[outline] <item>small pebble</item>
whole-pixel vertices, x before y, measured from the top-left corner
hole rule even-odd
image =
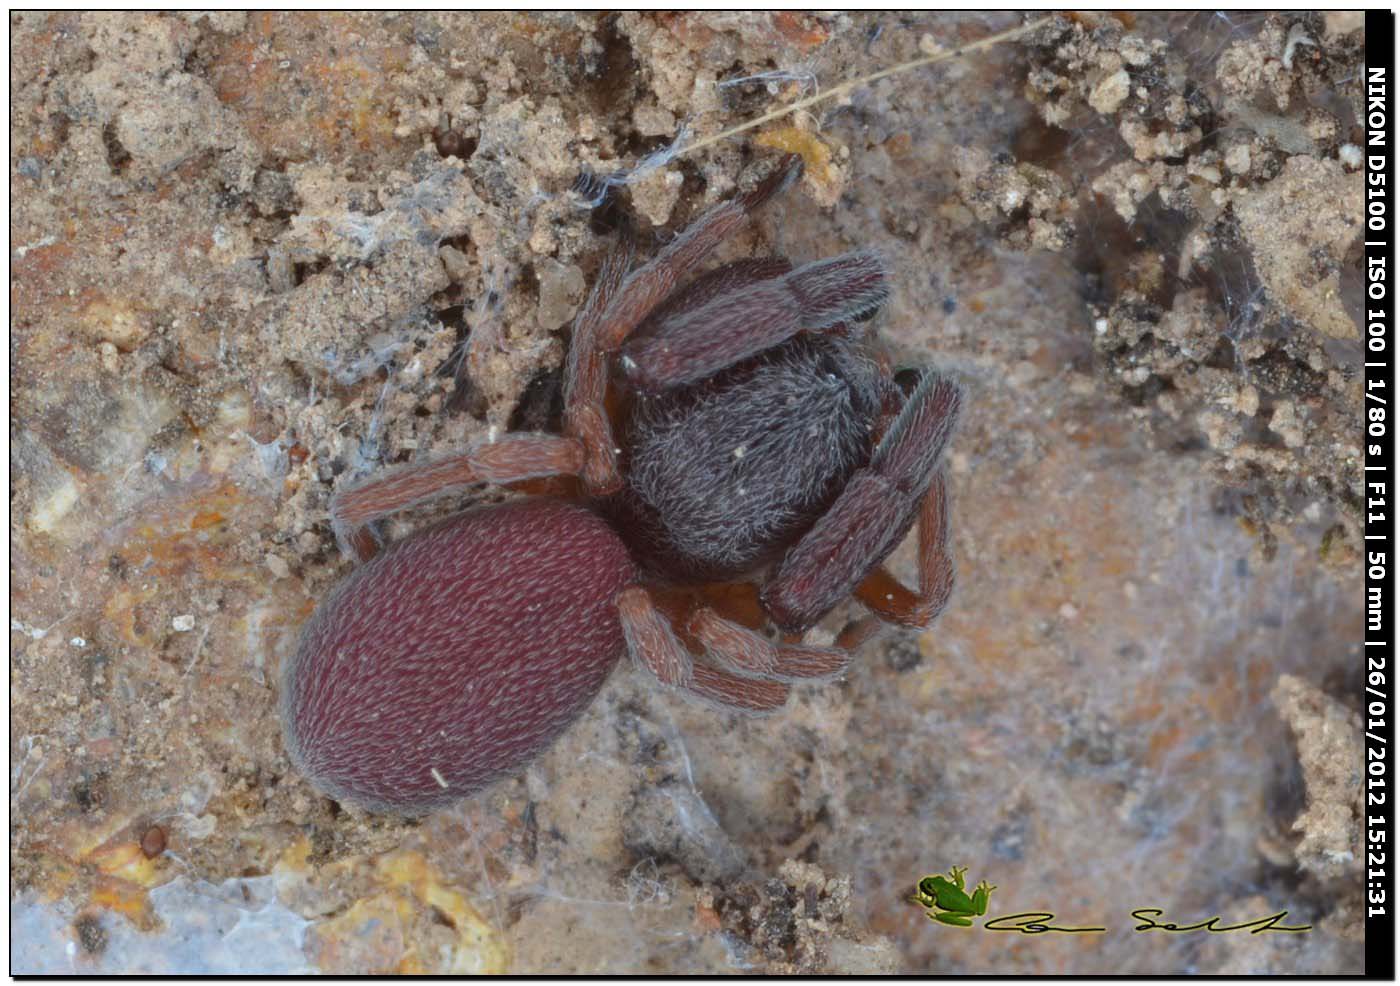
[[[925,33],[919,38],[918,45],[921,54],[928,56],[932,56],[942,53],[944,49],[931,34]]]
[[[193,629],[195,625],[195,619],[193,615],[189,614],[173,617],[172,626],[177,632],[187,632]]]
[[[149,828],[142,837],[140,845],[145,858],[152,859],[164,852],[167,844],[167,836],[165,830],[160,825],[154,825]]]

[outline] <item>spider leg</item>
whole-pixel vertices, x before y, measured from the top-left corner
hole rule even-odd
[[[888,556],[921,514],[927,523],[921,525],[921,577],[928,571],[930,599],[937,599],[938,558],[947,555],[947,497],[938,464],[957,420],[962,398],[961,389],[949,379],[928,372],[877,447],[868,467],[855,473],[830,508],[784,557],[771,581],[763,589],[763,604],[781,628],[794,633],[811,626],[865,581],[873,569]],[[882,593],[901,599],[880,582]],[[947,585],[951,589],[951,564],[947,565]]]
[[[376,552],[379,545],[366,526],[387,515],[455,491],[472,484],[487,483],[503,484],[532,478],[578,474],[584,462],[582,445],[574,439],[549,435],[524,433],[507,435],[494,442],[481,440],[462,452],[440,459],[412,463],[378,473],[337,490],[331,500],[331,523],[343,550],[363,562]]]
[[[735,286],[730,291],[716,292],[703,303],[665,312],[648,325],[648,329],[623,346],[622,365],[630,380],[642,391],[654,393],[704,379],[720,370],[780,344],[802,331],[818,332],[844,326],[850,320],[883,304],[888,296],[884,264],[876,253],[860,251],[811,263],[782,274]]]
[[[745,677],[707,664],[695,664],[688,650],[674,632],[667,617],[656,608],[646,590],[640,587],[630,587],[618,595],[617,604],[628,649],[635,661],[652,673],[662,684],[677,688],[724,710],[756,715],[769,714],[786,704],[789,692],[787,684]]]
[[[603,495],[618,491],[622,482],[610,423],[605,409],[609,354],[617,350],[637,326],[675,290],[676,284],[742,223],[746,216],[789,185],[801,171],[801,158],[790,154],[773,174],[748,195],[715,206],[663,248],[651,261],[629,274],[630,250],[624,248],[607,259],[591,296],[576,319],[565,374],[565,432],[583,443],[587,454],[582,477],[590,494]]]
[[[679,687],[687,685],[693,676],[693,663],[690,653],[675,634],[668,619],[655,606],[648,592],[643,588],[635,586],[624,590],[618,596],[616,602],[629,652],[636,661],[654,675],[664,686]]]
[[[879,617],[870,614],[866,614],[845,627],[836,639],[835,646],[854,652],[879,635],[886,625]]]
[[[563,415],[564,433],[580,440],[586,452],[582,475],[586,488],[595,495],[604,495],[619,489],[621,481],[615,444],[605,404],[608,379],[608,355],[599,340],[610,304],[622,287],[631,258],[631,246],[629,242],[605,259],[590,297],[576,318],[564,373],[565,405]]]
[[[789,698],[789,686],[783,683],[744,677],[710,665],[696,665],[689,691],[706,702],[724,711],[741,713],[756,717],[770,714],[784,707]]]
[[[719,297],[731,294],[759,282],[781,277],[793,271],[792,264],[782,257],[749,257],[726,263],[701,274],[664,300],[635,331],[628,344],[636,338],[653,333],[658,325],[668,320],[703,307]]]
[[[598,338],[603,349],[614,352],[654,309],[674,291],[680,278],[694,272],[697,266],[753,212],[771,198],[786,189],[802,172],[802,159],[796,155],[787,155],[771,175],[749,194],[714,206],[663,247],[654,258],[628,276],[608,309],[606,322]]]
[[[706,653],[727,669],[740,676],[790,682],[827,680],[837,677],[845,671],[851,659],[850,651],[837,647],[824,647],[795,643],[774,643],[752,630],[720,616],[712,609],[701,607],[695,611],[688,623],[689,632],[705,646]]]
[[[948,551],[949,533],[948,497],[944,473],[939,471],[921,505],[919,520],[918,571],[918,590],[910,590],[882,566],[875,569],[856,589],[856,598],[885,621],[912,628],[925,628],[931,625],[944,608],[951,596],[955,578],[953,561]]]

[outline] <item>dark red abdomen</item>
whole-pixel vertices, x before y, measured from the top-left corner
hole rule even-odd
[[[400,542],[349,576],[316,611],[283,675],[281,703],[286,744],[294,764],[326,795],[373,810],[418,815],[445,805],[520,767],[546,748],[590,703],[625,646],[614,598],[635,576],[626,548],[605,521],[584,507],[543,497],[478,508],[456,516]]]

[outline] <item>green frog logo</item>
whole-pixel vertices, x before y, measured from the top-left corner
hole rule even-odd
[[[997,888],[984,880],[979,882],[971,895],[967,895],[964,875],[968,867],[951,867],[947,878],[940,875],[926,876],[919,881],[914,893],[907,899],[912,903],[925,908],[929,919],[951,926],[972,927],[973,917],[985,915],[991,893]]]

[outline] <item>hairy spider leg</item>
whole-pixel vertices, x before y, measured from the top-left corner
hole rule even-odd
[[[385,516],[477,483],[507,484],[535,478],[579,474],[584,464],[583,444],[572,438],[536,433],[517,433],[504,436],[495,441],[479,440],[464,451],[438,459],[410,463],[381,472],[337,490],[331,502],[331,523],[342,549],[363,563],[375,554],[379,545],[368,525]]]
[[[784,276],[793,270],[791,262],[783,257],[748,257],[726,263],[703,273],[665,299],[634,331],[624,349],[636,342],[639,337],[649,335],[656,331],[656,327],[677,316],[699,309],[720,297],[726,296],[760,282]]]
[[[828,681],[844,673],[852,656],[846,649],[808,644],[798,635],[783,638],[779,643],[769,640],[760,630],[770,622],[759,599],[759,587],[750,581],[725,581],[683,586],[652,586],[648,591],[653,606],[669,619],[677,637],[690,653],[702,652],[709,661],[742,677],[796,683]]]
[[[851,652],[838,647],[824,647],[795,642],[774,643],[755,631],[723,617],[709,607],[696,608],[687,624],[688,632],[705,647],[706,654],[726,669],[742,677],[789,682],[810,682],[830,680],[842,674],[851,662]]]
[[[600,346],[599,337],[609,306],[622,286],[631,261],[632,245],[629,241],[605,258],[589,298],[576,318],[565,365],[563,427],[565,434],[577,439],[585,450],[582,478],[590,494],[603,495],[621,485],[621,477],[612,427],[607,408],[608,352]]]
[[[647,323],[648,330],[631,339],[622,349],[622,365],[630,381],[641,391],[657,393],[703,380],[728,367],[789,340],[800,332],[846,331],[847,322],[882,305],[888,296],[884,263],[877,253],[860,251],[813,262],[781,274],[744,283],[735,278],[730,291],[715,291],[706,283],[704,303],[690,303],[662,313]]]
[[[906,400],[905,394],[894,381],[895,368],[887,348],[876,344],[873,355],[879,367],[883,388],[882,409],[872,436],[874,444],[878,446],[900,415]],[[892,623],[910,623],[893,619],[888,622],[879,615],[867,613],[846,625],[835,640],[835,646],[854,653],[876,638]],[[927,531],[939,529],[938,525],[920,516],[920,572],[921,586],[929,586],[931,594],[934,579],[923,574],[929,568],[926,543]],[[912,594],[901,585],[896,591],[876,593],[876,603],[888,602],[887,597],[903,599]],[[941,493],[939,504],[944,512],[943,525],[947,524],[946,487]],[[949,559],[949,579],[943,603],[951,596],[951,563]],[[894,580],[882,566],[876,571],[880,579]],[[936,610],[930,614],[926,626],[938,615]],[[940,543],[947,545],[946,528]],[[877,579],[873,574],[862,586]],[[786,635],[795,639],[802,635]],[[931,487],[930,498],[936,494]],[[937,482],[944,481],[941,475]]]
[[[912,590],[906,587],[882,565],[874,570],[856,589],[856,598],[884,621],[912,628],[926,628],[932,624],[951,598],[955,577],[953,560],[948,550],[950,524],[945,473],[941,469],[936,475],[922,503],[919,518],[918,571],[918,590]]]
[[[617,605],[628,649],[634,661],[647,670],[662,684],[682,690],[723,710],[759,716],[773,712],[785,706],[790,688],[782,682],[738,675],[726,669],[694,661],[692,655],[673,630],[670,620],[656,607],[646,589],[635,586],[624,590],[617,596]]]
[[[951,590],[952,566],[946,557],[948,534],[946,485],[939,470],[941,456],[951,437],[961,405],[962,390],[948,378],[928,372],[877,447],[867,468],[857,470],[832,506],[785,556],[761,594],[765,608],[783,630],[797,633],[809,627],[864,582],[893,550],[915,520],[920,522],[920,596],[939,606]],[[911,620],[929,608],[895,605],[901,599],[882,582],[876,582],[882,616],[906,612]]]
[[[586,491],[597,497],[617,492],[623,486],[617,451],[606,406],[609,355],[617,350],[644,319],[674,291],[681,277],[693,271],[698,264],[741,224],[748,215],[795,180],[801,170],[801,157],[789,154],[774,173],[749,194],[713,207],[663,248],[653,259],[628,275],[630,246],[609,256],[588,301],[575,321],[565,375],[564,432],[582,442],[587,453],[582,475]]]

